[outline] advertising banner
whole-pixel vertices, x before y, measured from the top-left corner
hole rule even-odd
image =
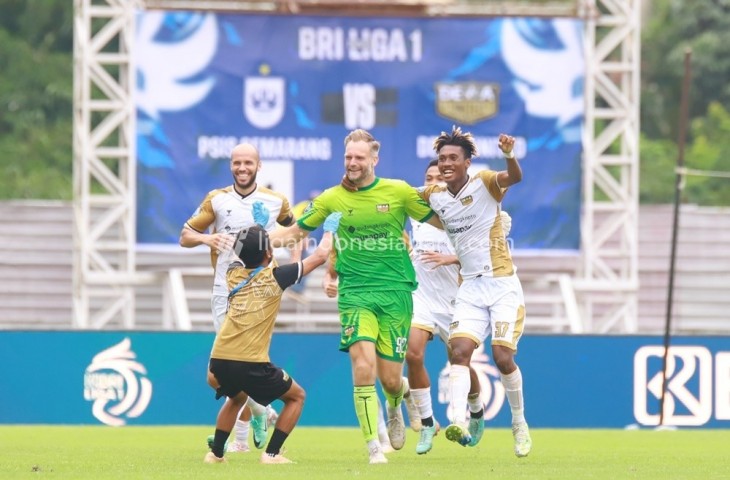
[[[213,425],[222,400],[214,400],[214,392],[206,383],[207,360],[214,336],[210,333],[57,332],[20,332],[0,331],[0,423],[7,424],[206,425]],[[570,336],[525,336],[520,342],[517,360],[524,379],[525,415],[532,428],[636,428],[658,426],[662,378],[663,338],[643,336]],[[730,337],[681,337],[673,339],[668,356],[665,424],[681,427],[730,428]],[[357,426],[352,399],[352,385],[349,356],[338,351],[339,335],[277,333],[272,340],[271,360],[292,376],[308,392],[300,424],[310,426]],[[497,368],[491,360],[491,351],[477,350],[471,362],[479,376],[488,427],[508,427],[512,420]],[[427,346],[426,367],[431,377],[434,415],[443,426],[449,422],[448,364],[443,343],[436,339]],[[278,399],[273,406],[281,409]]]
[[[502,170],[506,167],[496,142],[500,132],[516,136],[515,152],[523,167],[524,180],[509,190],[503,206],[515,218],[511,235],[515,248],[577,250],[579,245],[581,127],[584,115],[584,58],[581,21],[575,19],[511,18],[454,19],[358,18],[145,11],[138,14],[135,44],[138,178],[137,185],[138,243],[177,243],[180,230],[209,190],[232,184],[229,162],[231,149],[238,143],[253,143],[263,159],[258,182],[283,192],[293,204],[310,199],[310,193],[338,184],[343,174],[344,137],[355,128],[370,130],[382,145],[376,173],[421,186],[428,161],[434,158],[433,140],[456,124],[475,136],[479,152],[472,168]]]

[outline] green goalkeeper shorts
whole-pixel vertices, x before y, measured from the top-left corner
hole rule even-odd
[[[370,341],[375,343],[377,355],[382,358],[402,363],[405,358],[409,333],[413,312],[412,293],[408,291],[358,291],[339,294],[338,305],[340,314],[341,330],[340,350],[345,352],[349,351],[350,346],[359,341]]]

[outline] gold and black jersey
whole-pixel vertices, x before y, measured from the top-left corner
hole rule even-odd
[[[211,354],[211,358],[253,362],[269,362],[269,351],[275,320],[280,308],[281,300],[284,289],[298,281],[301,277],[302,267],[301,261],[279,267],[272,263],[254,275],[247,284],[231,297],[224,322],[216,337]],[[244,280],[250,277],[253,269],[247,269],[239,262],[233,262],[228,270],[227,275],[228,290],[231,291]]]

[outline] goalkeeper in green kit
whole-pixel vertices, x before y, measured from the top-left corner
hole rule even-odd
[[[377,425],[378,411],[375,384],[376,378],[380,380],[387,401],[388,433],[393,449],[401,449],[405,441],[405,427],[401,407],[402,399],[408,388],[402,377],[402,370],[413,311],[412,293],[417,287],[416,276],[402,235],[407,217],[442,228],[438,218],[413,187],[403,181],[376,177],[375,173],[380,145],[369,132],[359,129],[349,133],[345,139],[345,174],[341,184],[326,190],[313,200],[296,225],[274,231],[270,235],[273,246],[280,246],[302,239],[324,222],[330,213],[343,212],[335,242],[337,257],[335,268],[339,278],[339,293],[338,304],[341,326],[340,350],[350,354],[354,387],[353,396],[357,417],[368,447],[370,463],[388,463],[378,439]]]

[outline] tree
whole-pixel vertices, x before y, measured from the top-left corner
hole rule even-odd
[[[640,201],[650,203],[672,202],[674,192],[674,168],[676,164],[680,103],[684,66],[685,49],[691,48],[692,79],[690,97],[690,128],[685,158],[688,168],[730,171],[727,110],[721,106],[730,104],[730,47],[730,2],[723,0],[700,0],[689,2],[674,0],[655,0],[643,34],[642,55],[641,125],[642,131]],[[708,205],[730,205],[730,185],[726,179],[702,177],[688,177],[683,201]]]
[[[665,138],[676,139],[682,79],[684,70],[684,52],[687,47],[692,48],[692,88],[690,117],[702,116],[707,111],[709,104],[715,101],[723,105],[730,105],[730,51],[730,2],[723,0],[697,0],[690,2],[678,0],[654,0],[649,18],[644,29],[642,45],[642,98],[641,115],[642,131],[650,138]]]
[[[65,0],[40,0],[14,1],[2,2],[0,9],[0,69],[3,73],[0,79],[0,198],[71,198],[72,154],[72,30],[72,5]]]

